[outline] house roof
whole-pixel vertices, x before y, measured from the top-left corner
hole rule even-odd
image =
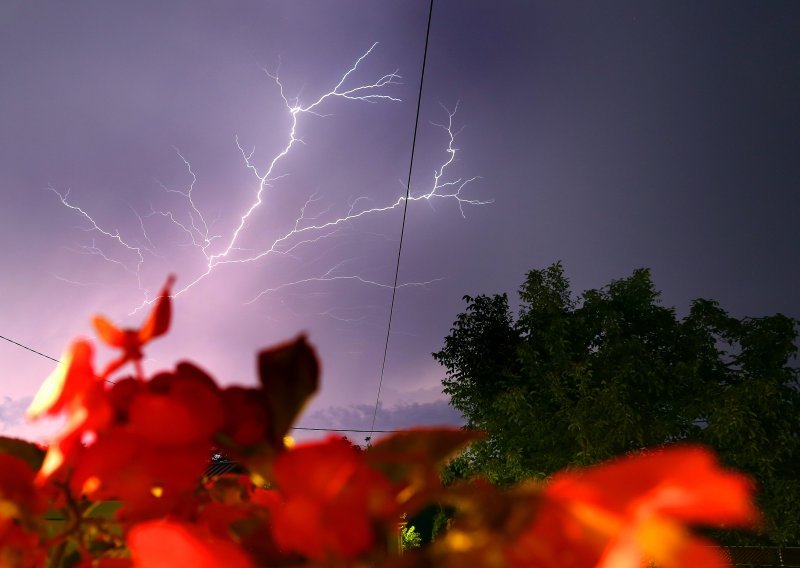
[[[212,477],[222,475],[228,473],[246,473],[246,471],[239,463],[226,459],[219,460],[214,460],[210,461],[204,473],[204,477]]]

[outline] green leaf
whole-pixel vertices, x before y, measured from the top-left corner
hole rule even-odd
[[[486,435],[478,431],[450,428],[420,428],[396,433],[381,440],[367,450],[365,456],[368,462],[382,470],[394,480],[406,480],[416,472],[436,472],[441,464],[472,442],[482,439]]]
[[[21,439],[5,437],[0,436],[0,453],[8,454],[21,459],[27,463],[34,471],[38,471],[44,459],[45,450],[34,444]]]
[[[283,440],[305,405],[318,388],[319,382],[319,365],[313,349],[307,342],[305,336],[300,336],[297,340],[260,352],[258,358],[258,370],[268,417],[270,442],[276,447],[283,447]]]

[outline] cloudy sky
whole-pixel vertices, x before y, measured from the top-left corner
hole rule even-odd
[[[207,368],[224,384],[255,382],[254,356],[259,349],[306,331],[323,361],[323,389],[301,421],[307,427],[369,429],[378,392],[403,210],[428,10],[428,2],[312,1],[65,2],[8,0],[0,5],[0,335],[57,358],[75,336],[92,336],[88,317],[99,312],[126,325],[137,326],[169,272],[178,276],[174,329],[148,351],[150,372],[188,358]],[[515,292],[528,270],[562,260],[576,290],[600,286],[641,266],[650,267],[665,303],[685,312],[691,298],[712,297],[737,316],[785,313],[798,318],[800,178],[800,6],[794,2],[475,2],[435,0],[430,41],[397,293],[376,429],[460,420],[440,393],[442,371],[432,359],[468,294]],[[27,426],[20,415],[54,362],[6,341],[0,341],[0,434],[42,437],[53,425]]]

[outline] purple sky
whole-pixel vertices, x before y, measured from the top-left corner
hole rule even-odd
[[[312,228],[370,209],[391,206],[405,191],[428,3],[337,2],[3,2],[0,11],[0,334],[57,358],[74,336],[91,334],[89,315],[100,312],[126,325],[138,325],[144,312],[128,315],[156,292],[170,271],[178,275],[176,310],[173,331],[148,351],[150,372],[188,357],[211,371],[224,384],[255,382],[255,352],[305,330],[323,361],[323,389],[300,423],[312,427],[369,428],[378,386],[402,213],[400,206],[318,229]],[[600,286],[641,266],[651,267],[665,303],[684,311],[693,297],[712,297],[737,316],[782,313],[798,317],[800,137],[799,7],[795,2],[749,3],[708,2],[514,3],[490,8],[488,3],[436,0],[411,195],[429,194],[448,152],[447,109],[453,110],[456,156],[439,180],[438,197],[409,204],[392,332],[376,429],[459,421],[440,393],[441,370],[431,358],[463,305],[462,294],[515,292],[528,270],[562,259],[576,290]],[[50,426],[26,426],[20,415],[54,363],[6,342],[0,342],[0,434],[41,437]],[[373,44],[379,41],[336,92],[401,76],[366,94],[386,96],[368,101],[329,96],[308,112],[297,112],[296,143],[275,164],[259,205],[232,239],[259,190],[259,178],[291,140],[292,106],[306,109],[332,88]],[[86,217],[60,201],[68,190],[67,203],[82,209],[103,229],[143,254],[94,229]],[[484,204],[459,203],[449,182],[474,178],[458,196]],[[266,70],[279,75],[285,99]],[[170,212],[181,227],[153,211]],[[278,240],[277,251],[254,260]],[[241,148],[257,171],[248,170]]]

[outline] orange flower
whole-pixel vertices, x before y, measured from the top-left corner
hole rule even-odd
[[[345,439],[332,437],[323,442],[298,446],[278,457],[274,465],[274,475],[282,501],[273,505],[272,528],[275,541],[284,551],[298,552],[312,559],[321,559],[330,553],[346,558],[353,558],[370,548],[374,542],[373,521],[391,519],[395,513],[393,491],[390,483],[384,476],[367,466],[362,455]]]
[[[677,446],[648,454],[626,458],[585,470],[557,474],[544,491],[536,519],[509,554],[510,562],[516,566],[627,568],[639,568],[645,560],[652,560],[664,568],[683,566],[723,567],[728,565],[722,554],[708,542],[690,534],[684,524],[743,526],[752,525],[758,516],[751,499],[752,485],[746,477],[721,470],[710,452],[702,448]]]
[[[143,356],[142,347],[151,340],[166,333],[169,327],[171,318],[171,301],[170,290],[175,280],[174,276],[169,276],[153,309],[144,324],[138,329],[120,329],[101,316],[94,316],[93,324],[100,338],[108,345],[122,349],[123,353],[119,358],[112,361],[101,376],[106,379],[112,373],[128,361],[133,361],[138,367]]]

